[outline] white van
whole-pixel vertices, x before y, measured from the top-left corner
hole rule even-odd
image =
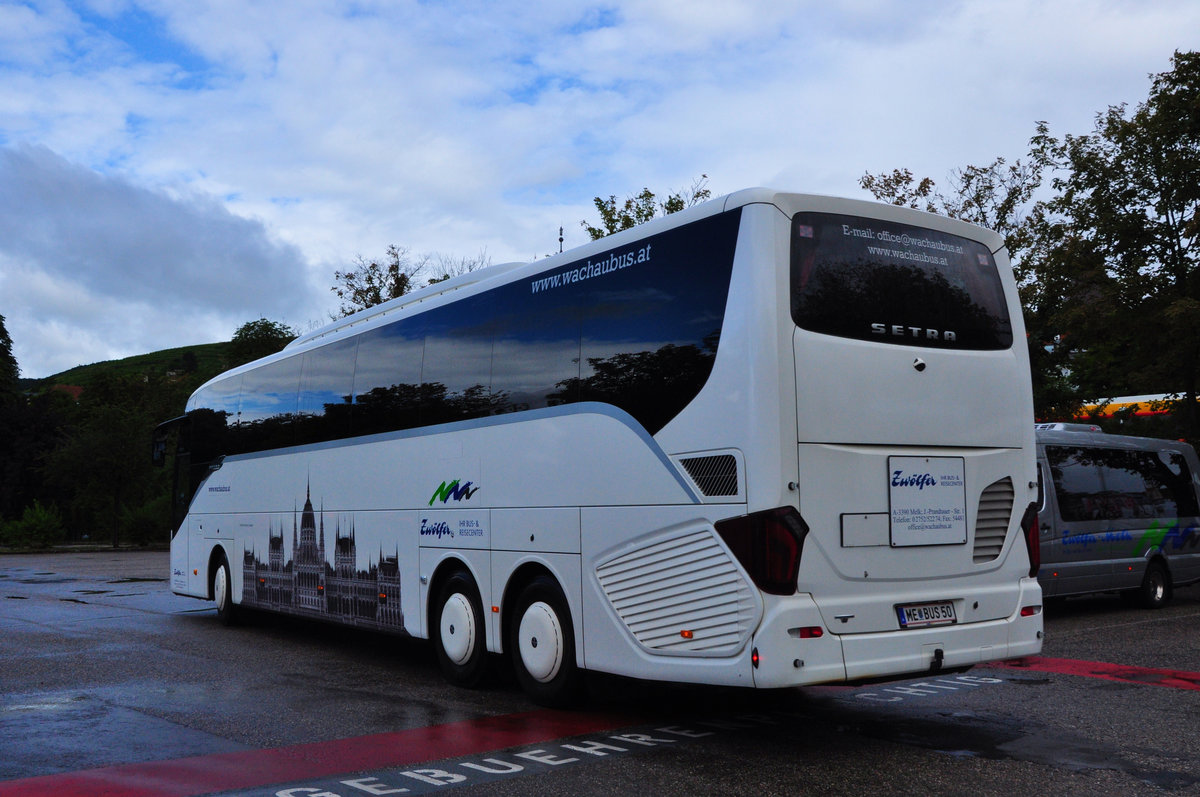
[[[1192,446],[1184,442],[1106,434],[1091,424],[1038,424],[1036,428],[1039,480],[1039,517],[1041,564],[1038,577],[1045,597],[1051,598],[1106,591],[1119,591],[1127,599],[1148,608],[1159,608],[1170,598],[1173,587],[1200,581],[1200,463]]]

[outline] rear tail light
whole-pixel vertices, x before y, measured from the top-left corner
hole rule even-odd
[[[798,572],[804,539],[808,532],[808,526],[793,507],[782,507],[718,522],[714,527],[759,589],[771,594],[790,595],[796,593]]]
[[[1038,514],[1036,503],[1030,503],[1021,521],[1021,526],[1028,552],[1030,564],[1029,577],[1036,577],[1040,568],[1040,546],[1039,537]]]

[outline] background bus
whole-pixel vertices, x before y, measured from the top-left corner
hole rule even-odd
[[[1047,598],[1119,590],[1124,598],[1149,608],[1158,608],[1169,598],[1173,587],[1200,581],[1200,467],[1193,447],[1184,442],[1105,434],[1092,424],[1038,424],[1037,429],[1039,478],[1044,487],[1039,508],[1042,560],[1039,578]]]
[[[552,704],[571,699],[581,668],[652,679],[765,687],[904,676],[1034,653],[1041,644],[1030,379],[1018,298],[999,235],[950,219],[874,203],[752,189],[717,199],[545,260],[492,267],[425,289],[301,337],[280,353],[221,375],[194,393],[178,426],[177,523],[171,546],[173,591],[216,601],[223,618],[245,605],[431,638],[447,677],[465,686],[479,683],[489,653],[509,655],[522,684],[537,700]]]

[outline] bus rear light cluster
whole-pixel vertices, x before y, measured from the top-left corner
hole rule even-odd
[[[1029,557],[1030,564],[1029,577],[1037,577],[1040,566],[1040,546],[1039,537],[1038,514],[1036,503],[1030,503],[1021,521],[1021,526]]]
[[[717,522],[714,527],[758,588],[770,594],[789,595],[796,593],[798,573],[804,540],[809,528],[796,510],[791,507],[781,507]]]
[[[1020,616],[1025,617],[1030,617],[1041,613],[1042,609],[1042,605],[1023,606],[1020,611]]]

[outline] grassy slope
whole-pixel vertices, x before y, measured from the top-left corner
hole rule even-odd
[[[22,386],[28,389],[44,388],[56,385],[76,385],[86,387],[100,372],[121,376],[137,376],[149,374],[164,374],[170,371],[182,369],[183,357],[189,351],[196,357],[196,373],[212,376],[224,369],[228,343],[212,343],[168,349],[121,359],[79,366],[42,379],[22,379]]]

